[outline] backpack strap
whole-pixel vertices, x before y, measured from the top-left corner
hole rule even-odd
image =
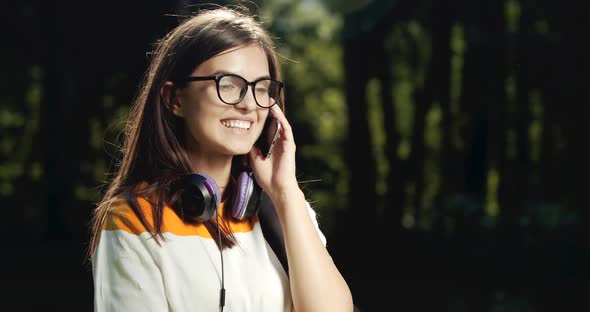
[[[284,269],[288,276],[288,265],[281,225],[274,207],[271,200],[265,192],[262,192],[258,210],[258,217],[264,237],[272,249],[283,266]]]
[[[260,199],[258,211],[258,217],[262,230],[264,236],[267,242],[271,247],[288,275],[289,275],[287,259],[281,225],[277,214],[272,202],[266,193],[262,192]],[[360,312],[360,310],[355,304],[353,312]]]

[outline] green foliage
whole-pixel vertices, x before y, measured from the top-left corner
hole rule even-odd
[[[487,216],[494,217],[498,216],[499,212],[498,194],[498,190],[501,177],[497,169],[493,166],[488,168],[487,177],[487,183],[486,200],[485,211]]]
[[[373,0],[325,0],[323,1],[330,9],[330,11],[337,12],[341,14],[347,14],[363,8],[369,4]]]
[[[507,109],[509,114],[514,115],[516,111],[517,101],[516,97],[517,93],[517,84],[515,76],[515,73],[511,73],[505,80],[506,103]],[[516,130],[513,126],[509,126],[506,130],[506,158],[512,160],[516,159],[518,153],[517,140],[517,135]]]
[[[36,161],[35,155],[30,154],[33,145],[33,141],[38,134],[40,115],[41,98],[43,94],[42,84],[43,72],[40,66],[36,65],[32,65],[29,69],[29,80],[25,89],[25,93],[20,102],[6,102],[0,104],[0,129],[3,135],[0,141],[0,159],[2,159],[2,163],[0,163],[0,195],[4,197],[12,195],[15,191],[14,183],[16,179],[22,178],[26,179],[30,178],[34,181],[38,181],[43,170],[38,170],[39,165]],[[31,176],[25,176],[28,171]]]
[[[513,33],[518,32],[520,15],[521,13],[521,8],[520,4],[518,0],[507,0],[505,3],[505,15],[507,26],[508,31]]]
[[[532,120],[529,127],[528,131],[530,143],[530,159],[535,165],[540,163],[541,157],[542,146],[543,124],[543,116],[544,112],[543,105],[541,97],[539,90],[532,90],[529,94],[529,101],[530,109],[532,116]]]
[[[0,126],[3,128],[16,128],[20,127],[25,123],[25,119],[23,115],[21,113],[12,111],[5,107],[0,111]]]
[[[442,112],[439,102],[434,102],[426,114],[425,119],[424,139],[425,151],[423,177],[423,193],[419,200],[420,204],[418,208],[420,213],[420,228],[424,230],[430,230],[435,217],[436,205],[437,205],[436,198],[440,191],[440,187],[443,182],[441,175],[441,159],[440,159],[442,140],[442,131],[441,127],[442,117]]]
[[[427,66],[430,60],[431,54],[431,45],[429,35],[417,20],[409,20],[395,24],[390,32],[385,39],[384,45],[387,52],[393,61],[391,70],[393,74],[393,93],[392,95],[395,107],[396,117],[395,123],[401,139],[398,145],[398,157],[403,160],[408,158],[412,148],[411,144],[412,130],[414,119],[414,93],[417,88],[423,87]]]
[[[130,103],[123,103],[121,99],[112,94],[105,94],[102,99],[104,110],[104,115],[94,117],[89,121],[90,135],[89,147],[95,151],[95,156],[100,156],[85,161],[82,170],[93,181],[93,185],[78,185],[75,192],[77,199],[85,201],[91,201],[96,202],[100,197],[100,185],[111,178],[115,168],[110,165],[119,162],[121,155],[123,133],[128,112],[130,107]]]
[[[401,223],[404,228],[408,229],[412,229],[416,227],[416,210],[411,199],[414,199],[416,189],[415,182],[416,181],[410,180],[405,184],[404,193],[406,200],[402,211],[403,213]]]
[[[387,177],[389,173],[389,164],[385,155],[386,141],[386,135],[384,126],[383,113],[381,105],[381,85],[379,79],[371,79],[367,84],[366,89],[369,124],[373,147],[373,151],[376,162],[377,176],[376,192],[379,196],[383,196],[387,190]]]
[[[454,23],[451,28],[450,43],[451,52],[450,69],[449,111],[454,121],[450,128],[450,140],[453,147],[457,150],[462,150],[464,147],[464,141],[460,133],[460,129],[464,126],[466,118],[460,109],[460,97],[462,90],[464,60],[464,56],[466,48],[463,25],[460,23]]]
[[[306,129],[305,133],[310,133],[312,137],[300,138],[298,146],[298,151],[305,161],[297,165],[302,173],[302,180],[320,180],[308,187],[313,191],[312,198],[317,201],[315,205],[320,214],[327,214],[329,207],[343,206],[346,201],[346,168],[340,148],[341,144],[346,137],[346,128],[347,120],[343,87],[342,56],[341,46],[336,38],[342,23],[339,17],[327,11],[319,3],[292,2],[285,1],[266,3],[263,18],[279,43],[279,52],[282,59],[285,84],[287,112],[292,124]]]

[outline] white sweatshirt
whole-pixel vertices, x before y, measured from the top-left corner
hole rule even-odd
[[[210,234],[203,225],[189,225],[184,223],[169,206],[164,208],[163,219],[164,238],[160,247],[142,225],[130,206],[123,199],[111,204],[96,250],[92,258],[94,286],[94,312],[128,311],[132,312],[163,311],[220,311],[219,302],[221,283],[221,263],[220,252]],[[267,312],[292,311],[292,304],[288,278],[280,262],[264,238],[257,217],[242,221],[229,221],[238,245],[223,251],[224,281],[226,291],[224,312],[238,311]],[[307,209],[325,246],[326,240],[319,228],[315,211],[307,203]],[[144,199],[139,199],[140,207],[152,225],[150,204]],[[223,202],[219,212],[223,217]]]

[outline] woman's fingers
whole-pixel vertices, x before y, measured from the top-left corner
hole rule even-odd
[[[270,108],[271,113],[273,116],[275,118],[280,122],[283,129],[282,133],[283,135],[283,139],[290,141],[294,141],[293,136],[292,129],[284,114],[280,108],[279,105],[275,105]]]

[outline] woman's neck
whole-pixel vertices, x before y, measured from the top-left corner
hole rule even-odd
[[[231,171],[232,157],[199,157],[196,155],[191,155],[191,168],[194,173],[203,173],[208,175],[213,178],[215,182],[220,190],[222,194],[226,188],[229,182]]]

